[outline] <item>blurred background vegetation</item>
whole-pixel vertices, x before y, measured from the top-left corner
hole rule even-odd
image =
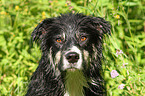
[[[66,0],[0,0],[0,96],[23,96],[26,92],[29,80],[33,72],[34,72],[38,65],[39,60],[41,56],[41,53],[37,44],[33,44],[30,40],[31,33],[38,23],[42,21],[43,19],[58,16],[62,13],[73,12],[71,13],[79,12],[88,15],[103,17],[110,22],[112,26],[111,33],[112,36],[105,36],[104,42],[103,46],[104,46],[103,54],[105,59],[103,61],[104,77],[106,81],[106,87],[108,91],[108,96],[145,96],[145,35],[145,1],[143,0],[70,0],[72,1]],[[111,75],[111,72],[117,72],[118,74],[114,79]],[[115,69],[117,71],[111,71]]]

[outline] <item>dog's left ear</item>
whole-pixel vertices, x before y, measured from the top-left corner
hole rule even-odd
[[[99,31],[99,35],[101,35],[102,37],[102,35],[107,33],[110,34],[110,32],[111,26],[109,22],[104,20],[103,18],[99,17],[93,17],[93,21],[92,21],[97,31]]]
[[[31,35],[33,41],[41,40],[44,34],[47,33],[47,28],[49,28],[49,27],[53,22],[54,19],[53,18],[49,18],[42,21],[42,22],[38,24],[34,30]]]

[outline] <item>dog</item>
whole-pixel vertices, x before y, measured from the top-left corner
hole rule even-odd
[[[39,65],[36,70],[32,75],[30,84],[29,84],[27,92],[25,96],[101,96],[105,95],[106,91],[104,84],[104,81],[101,74],[102,66],[101,68],[102,50],[102,40],[104,36],[105,33],[110,33],[110,27],[111,27],[109,22],[100,17],[97,17],[87,16],[80,13],[69,13],[65,14],[61,14],[60,16],[52,18],[48,18],[44,20],[36,27],[32,33],[32,40],[38,42],[41,46],[42,55],[40,60]]]

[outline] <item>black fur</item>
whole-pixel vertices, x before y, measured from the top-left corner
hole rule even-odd
[[[42,55],[39,65],[36,70],[33,74],[26,96],[62,96],[64,95],[66,90],[65,89],[64,81],[65,73],[63,69],[61,68],[63,64],[62,63],[61,58],[59,62],[56,66],[55,66],[57,70],[59,70],[61,74],[57,76],[55,73],[56,71],[53,64],[51,62],[55,60],[50,60],[49,56],[50,50],[51,48],[52,54],[52,58],[54,59],[56,54],[59,50],[67,50],[67,47],[69,47],[73,44],[79,47],[80,50],[87,50],[89,53],[89,59],[90,57],[89,63],[89,67],[86,67],[86,62],[83,62],[83,68],[82,70],[87,80],[91,80],[94,82],[93,83],[88,81],[89,88],[84,88],[84,92],[85,96],[101,96],[105,94],[105,91],[104,82],[100,72],[102,69],[101,65],[102,51],[102,44],[103,34],[111,32],[110,31],[110,24],[102,18],[98,17],[94,17],[86,16],[82,14],[73,14],[69,13],[71,14],[65,14],[55,18],[50,18],[46,19],[39,24],[34,30],[32,33],[32,37],[33,41],[38,41],[38,39],[41,45]],[[57,44],[54,37],[63,32],[67,34],[67,40],[62,43],[64,44]],[[84,33],[88,35],[88,41],[83,43],[80,43],[76,37],[76,33]],[[93,44],[95,48],[95,51],[92,46]],[[94,54],[97,53],[97,55]]]

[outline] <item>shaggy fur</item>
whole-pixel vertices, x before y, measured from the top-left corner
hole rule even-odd
[[[32,34],[33,41],[38,41],[38,39],[40,44],[41,44],[42,56],[38,66],[31,79],[26,96],[101,96],[105,94],[104,82],[100,72],[102,69],[101,65],[102,51],[102,43],[103,35],[110,32],[110,24],[102,18],[98,17],[96,17],[86,16],[82,14],[73,14],[69,13],[71,14],[64,14],[58,17],[54,18],[50,18],[46,19],[39,24],[34,30]]]

